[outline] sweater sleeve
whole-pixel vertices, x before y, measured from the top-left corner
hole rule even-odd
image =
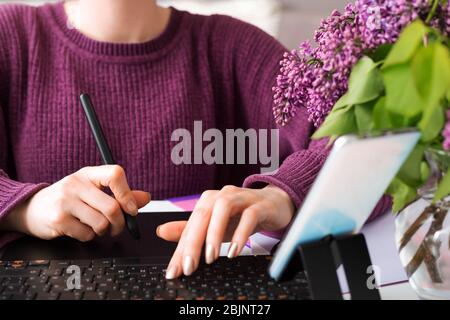
[[[13,149],[9,128],[10,123],[8,121],[9,109],[14,107],[10,102],[10,89],[12,81],[10,69],[14,64],[14,52],[19,49],[20,38],[17,31],[17,24],[20,24],[17,18],[20,7],[9,5],[2,5],[0,8],[0,221],[15,208],[22,203],[32,195],[47,185],[43,183],[37,184],[18,181],[14,164]],[[7,242],[15,237],[11,234],[0,233],[0,247]]]
[[[247,117],[249,127],[279,129],[279,168],[271,173],[257,174],[247,177],[243,183],[243,187],[254,188],[260,188],[268,184],[273,184],[288,193],[297,208],[301,205],[325,161],[329,153],[328,139],[314,140],[310,138],[314,128],[308,120],[308,116],[304,108],[299,109],[293,119],[286,126],[277,126],[272,113],[273,103],[272,87],[276,84],[276,77],[280,68],[279,63],[286,49],[275,39],[253,26],[242,27],[239,38],[239,49],[235,59],[236,65],[235,69],[239,84],[239,95]],[[371,220],[390,209],[390,201],[389,197],[383,197],[378,204],[369,220]]]
[[[0,104],[0,224],[4,217],[9,214],[12,210],[25,201],[35,193],[47,185],[43,183],[39,184],[20,182],[10,178],[4,170],[8,167],[8,163],[11,163],[11,154],[7,137],[7,127],[3,110]],[[0,248],[9,242],[17,239],[18,235],[16,234],[5,232],[0,232]]]

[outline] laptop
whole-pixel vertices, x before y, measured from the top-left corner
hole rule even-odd
[[[303,300],[311,298],[307,274],[301,270],[284,282],[280,280],[296,246],[317,240],[329,235],[340,235],[358,232],[393,178],[419,139],[420,133],[413,131],[369,137],[343,136],[336,141],[330,154],[312,188],[286,234],[276,250],[274,256],[243,256],[232,259],[222,257],[210,266],[202,261],[198,269],[193,275],[173,280],[165,280],[165,270],[176,245],[157,238],[155,230],[157,226],[168,221],[188,219],[190,212],[156,213],[143,213],[137,216],[143,238],[138,242],[125,232],[117,238],[101,237],[87,243],[81,243],[69,238],[61,238],[49,241],[25,237],[6,245],[0,259],[0,300],[167,300],[171,299],[186,300],[257,300],[276,299]]]

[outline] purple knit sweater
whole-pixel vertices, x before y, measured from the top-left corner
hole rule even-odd
[[[80,92],[90,93],[103,128],[117,162],[125,168],[131,188],[146,190],[156,199],[200,193],[207,189],[216,189],[226,184],[256,187],[269,183],[279,186],[290,195],[296,206],[300,205],[327,155],[323,142],[310,142],[311,127],[304,111],[300,110],[294,121],[280,129],[280,156],[283,163],[275,175],[259,175],[258,165],[174,165],[170,155],[175,142],[171,142],[171,133],[178,128],[193,130],[195,120],[203,121],[203,129],[216,128],[223,130],[227,128],[275,128],[272,112],[272,87],[279,68],[278,62],[285,50],[277,41],[255,27],[228,17],[216,15],[208,17],[173,10],[168,27],[157,39],[142,44],[114,44],[95,41],[67,27],[67,19],[62,3],[37,7],[18,5],[0,5],[0,218],[40,189],[86,166],[101,165],[101,160],[78,99]]]

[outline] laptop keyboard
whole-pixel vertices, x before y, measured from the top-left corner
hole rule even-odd
[[[301,272],[292,281],[279,283],[271,279],[266,272],[270,257],[256,256],[258,257],[241,257],[232,260],[225,258],[220,258],[212,265],[201,264],[198,270],[192,276],[171,280],[165,280],[165,265],[152,263],[152,259],[140,258],[127,258],[84,260],[64,260],[0,261],[0,300],[160,300],[269,300],[273,299],[290,300],[299,300],[310,299],[310,295],[306,275]],[[78,274],[79,278],[73,278]]]

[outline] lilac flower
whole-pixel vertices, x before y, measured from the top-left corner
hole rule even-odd
[[[286,54],[280,64],[280,73],[277,79],[277,85],[273,88],[275,105],[273,111],[276,122],[281,125],[285,125],[295,114],[297,108],[306,108],[309,115],[309,119],[316,127],[320,126],[336,102],[348,90],[348,80],[352,67],[363,55],[383,44],[392,43],[396,41],[403,28],[417,18],[426,19],[432,4],[427,0],[358,0],[351,4],[347,5],[343,13],[334,10],[329,17],[323,20],[315,34],[316,47],[307,42],[302,43],[298,49]],[[442,30],[446,35],[450,35],[450,2],[443,7],[439,7],[430,24]]]
[[[444,150],[449,151],[450,151],[450,110],[448,111],[447,112],[447,123],[443,130],[442,135],[444,137],[443,146]]]

